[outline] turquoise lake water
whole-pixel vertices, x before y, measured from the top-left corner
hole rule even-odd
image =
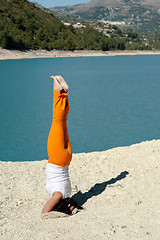
[[[62,75],[66,80],[69,86],[69,98],[71,106],[68,122],[69,134],[74,154],[75,153],[97,151],[105,150],[120,146],[126,146],[143,141],[160,138],[160,56],[152,55],[153,56],[125,56],[103,57],[56,58],[48,59],[34,59],[10,60],[0,61],[0,160],[7,161],[13,161],[38,160],[47,159],[47,139],[51,124],[52,118],[52,81],[49,75]]]

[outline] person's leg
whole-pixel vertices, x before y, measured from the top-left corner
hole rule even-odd
[[[65,111],[64,120],[64,133],[65,143],[65,147],[69,153],[70,155],[71,157],[72,155],[72,149],[71,144],[69,138],[68,130],[67,125],[67,120],[70,106],[69,101],[67,96],[66,103]]]
[[[67,140],[69,138],[68,133],[66,125],[66,119],[64,120],[65,115],[66,111],[66,102],[68,97],[68,93],[64,93],[60,94],[57,90],[54,90],[53,110],[53,119],[51,128],[48,139],[48,154],[49,158],[48,162],[63,167],[69,165],[72,157],[71,150],[71,146],[69,142],[68,147],[65,146],[68,141],[69,140],[65,141],[65,135]]]
[[[54,89],[53,110],[53,119],[51,128],[48,139],[48,149],[49,163],[52,163],[63,167],[69,165],[70,162],[72,157],[71,145],[69,141],[68,132],[67,127],[66,120],[68,116],[69,106],[68,96],[68,92],[62,92],[68,90],[68,86],[65,81],[61,76],[51,76],[51,77],[54,81]]]
[[[44,207],[42,211],[42,213],[46,213],[52,211],[52,210],[55,206],[60,200],[63,196],[62,193],[57,191],[58,192],[54,192],[52,197],[48,200]]]
[[[65,148],[69,150],[70,155],[72,155],[72,151],[71,146],[69,139],[68,131],[67,126],[67,121],[70,105],[68,98],[68,86],[66,82],[65,81],[62,76],[51,76],[51,77],[54,81],[54,90],[58,91],[60,93],[67,93],[66,96],[65,108],[64,117],[64,134],[65,144]],[[53,107],[55,105],[54,101],[53,103]]]

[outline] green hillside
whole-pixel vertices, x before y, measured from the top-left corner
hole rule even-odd
[[[47,48],[49,49],[54,48],[58,49],[62,47],[67,49],[72,47],[68,45],[70,40],[72,45],[76,40],[76,35],[61,23],[61,21],[54,17],[53,14],[47,13],[26,0],[9,0],[11,1],[4,0],[0,0],[0,46],[6,48],[17,48],[23,49],[25,48],[30,49]],[[63,41],[64,39],[63,46],[60,47],[62,39]]]
[[[92,26],[88,25],[79,29],[75,29],[72,25],[68,26],[64,25],[54,14],[48,11],[43,10],[31,3],[26,0],[0,0],[0,47],[8,49],[45,49],[50,50],[54,49],[61,50],[80,50],[84,49],[93,50],[121,50],[133,48],[140,49],[149,48],[149,46],[142,43],[137,34],[132,33],[132,31],[126,32],[123,33],[120,29],[116,28],[112,29],[110,36],[103,34],[103,31],[99,30],[99,31]]]

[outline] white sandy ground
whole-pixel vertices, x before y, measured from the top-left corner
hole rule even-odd
[[[96,56],[107,56],[126,55],[160,55],[160,50],[151,51],[149,50],[134,50],[130,51],[126,50],[122,51],[98,51],[92,50],[94,51],[89,50],[85,50],[69,51],[62,51],[54,50],[50,51],[44,50],[27,50],[29,51],[9,50],[0,48],[0,60],[15,59],[19,59],[38,58],[47,58],[66,57],[77,57]]]
[[[89,240],[93,239],[100,240],[160,240],[160,140],[153,140],[126,147],[121,147],[101,152],[74,154],[70,168],[70,176],[75,197],[84,206],[85,210],[67,218],[41,220],[40,216],[43,205],[50,198],[45,190],[45,170],[46,160],[31,162],[0,162],[1,172],[1,189],[0,200],[1,214],[0,218],[1,234],[0,240],[17,240],[21,239],[26,240],[34,239],[39,240],[53,240],[57,239],[62,240]]]

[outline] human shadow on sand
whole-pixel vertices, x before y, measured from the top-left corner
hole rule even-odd
[[[87,203],[87,200],[94,196],[96,196],[100,194],[105,190],[108,185],[111,185],[125,178],[129,173],[130,172],[125,171],[123,172],[122,172],[115,178],[113,178],[108,181],[103,182],[101,183],[97,183],[88,191],[84,193],[83,193],[80,191],[79,191],[71,197],[73,198],[73,199],[77,201],[77,202],[81,207],[86,201]]]

